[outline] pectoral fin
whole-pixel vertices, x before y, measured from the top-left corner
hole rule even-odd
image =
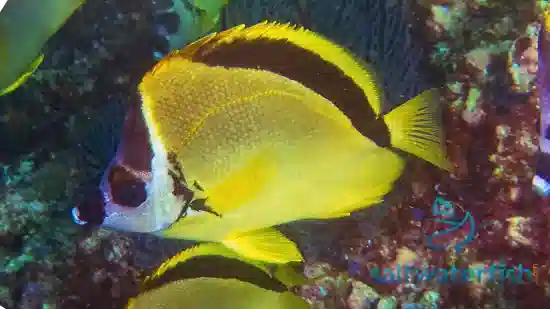
[[[222,241],[223,244],[245,257],[270,263],[278,264],[282,264],[290,262],[302,262],[303,258],[295,243],[290,240],[274,228],[269,228],[265,229],[244,233],[234,234]]]
[[[251,158],[249,162],[241,168],[229,174],[224,181],[211,188],[205,188],[208,199],[208,203],[214,211],[222,215],[244,204],[255,197],[262,192],[265,188],[272,180],[277,171],[277,166],[273,159],[275,155],[270,151],[266,150]]]

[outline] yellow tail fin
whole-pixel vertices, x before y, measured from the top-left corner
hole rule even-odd
[[[452,170],[452,165],[448,160],[445,154],[443,134],[439,122],[440,112],[439,107],[440,95],[438,89],[431,89],[425,91],[401,105],[384,116],[384,120],[390,131],[392,146],[417,156],[441,168],[449,171]]]
[[[232,249],[245,257],[255,260],[277,264],[282,264],[290,262],[302,262],[303,258],[295,243],[290,240],[274,228],[267,228],[250,232],[232,235],[221,242],[226,246]]]

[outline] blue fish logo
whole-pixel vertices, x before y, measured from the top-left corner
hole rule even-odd
[[[435,198],[432,208],[432,215],[437,218],[427,220],[442,224],[448,227],[447,229],[441,230],[429,235],[425,235],[427,239],[427,246],[430,248],[439,250],[448,248],[450,244],[437,244],[432,241],[436,238],[452,233],[461,229],[465,226],[469,226],[469,232],[465,239],[461,242],[454,245],[456,252],[458,253],[469,243],[474,239],[476,233],[475,230],[475,221],[471,214],[458,205],[453,205],[451,202],[447,201],[440,197]],[[458,207],[464,215],[463,218],[455,219],[458,215],[456,211]]]

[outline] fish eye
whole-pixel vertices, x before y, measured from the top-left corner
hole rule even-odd
[[[72,209],[72,216],[74,222],[80,225],[100,225],[102,224],[106,214],[102,191],[98,188],[97,188],[85,197],[87,198],[76,207]]]
[[[146,201],[147,194],[144,181],[138,178],[121,166],[112,166],[109,172],[108,178],[112,200],[115,203],[119,205],[134,208],[138,207]]]

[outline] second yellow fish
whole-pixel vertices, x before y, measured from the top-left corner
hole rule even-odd
[[[237,254],[219,244],[202,244],[183,251],[164,262],[153,274],[144,280],[139,294],[129,300],[126,309],[149,309],[153,308],[174,309],[178,308],[193,309],[254,309],[258,308],[267,309],[305,309],[310,308],[307,302],[289,291],[295,286],[309,281],[289,265],[275,265],[274,270],[267,265],[242,258]]]
[[[392,149],[404,150],[444,169],[451,169],[442,149],[442,134],[438,124],[439,96],[437,90],[428,90],[385,115],[381,114],[384,99],[374,71],[342,47],[315,33],[292,25],[265,22],[251,27],[240,26],[205,37],[166,57],[144,76],[139,88],[142,102],[129,110],[121,144],[95,195],[73,210],[75,221],[81,224],[89,223],[126,231],[153,232],[163,237],[221,243],[248,258],[275,263],[303,260],[294,243],[271,227],[298,220],[336,218],[380,202],[402,173],[406,161]]]
[[[23,84],[41,64],[44,58],[41,50],[48,39],[56,33],[73,13],[83,4],[86,0],[9,0],[0,13],[0,64],[2,68],[0,75],[0,96],[5,95],[12,92]]]

